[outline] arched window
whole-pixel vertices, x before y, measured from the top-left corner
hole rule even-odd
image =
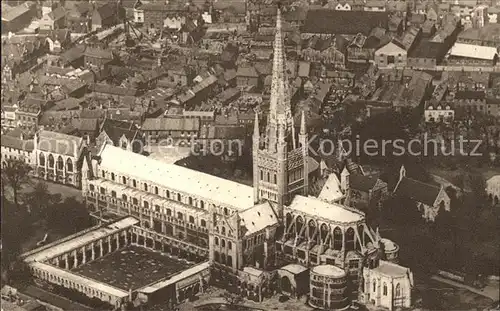
[[[132,181],[133,187],[137,187],[137,183],[135,179]]]
[[[227,208],[224,208],[224,214],[226,215],[230,214],[229,213]]]
[[[373,283],[373,292],[376,292],[376,280],[374,280]]]
[[[226,255],[225,254],[221,254],[221,263],[225,265],[226,263]]]
[[[206,227],[206,222],[203,218],[201,221],[201,225],[202,227]]]
[[[264,176],[263,170],[260,170],[260,180],[262,181],[264,179],[263,174]]]
[[[354,250],[355,246],[355,233],[353,228],[351,227],[347,229],[345,236],[345,243],[346,251],[350,251]]]
[[[387,296],[387,285],[384,281],[383,286],[383,295],[386,296]]]
[[[126,202],[127,202],[127,195],[123,194],[122,196],[122,200]]]
[[[43,153],[40,153],[39,156],[39,165],[41,166],[45,166],[45,157]]]
[[[221,246],[224,247],[226,246],[225,239],[221,239]]]
[[[200,201],[200,208],[203,209],[204,209],[204,201]]]
[[[224,226],[222,226],[221,231],[224,236],[226,234],[226,230]]]
[[[125,176],[122,177],[122,182],[123,184],[127,184],[127,181]]]
[[[149,202],[145,201],[143,203],[144,208],[149,208]]]
[[[144,191],[148,191],[148,186],[145,182],[144,185]]]
[[[57,165],[57,169],[62,170],[64,169],[64,161],[61,155],[60,157],[59,155]]]
[[[172,214],[172,213],[171,209],[167,209],[166,214],[167,212],[167,216],[171,216]]]
[[[189,221],[190,223],[194,223],[195,221],[194,217],[193,216],[189,216]]]
[[[278,175],[274,174],[274,184],[277,184],[277,176]]]
[[[181,195],[179,194],[177,194],[177,201],[181,201]]]
[[[183,219],[183,214],[180,212],[177,213],[177,218],[181,220]]]
[[[66,170],[69,172],[73,172],[73,164],[72,160],[68,158],[66,164]]]
[[[51,154],[49,154],[48,161],[48,165],[50,168],[54,168],[55,161],[53,155]]]
[[[115,174],[113,173],[111,173],[111,180],[114,181],[115,181]]]
[[[157,196],[159,194],[159,190],[157,186],[155,186],[154,191]]]
[[[168,190],[166,190],[166,197],[169,198],[170,198],[170,191]]]
[[[228,255],[226,261],[226,265],[231,266],[232,266],[232,256]]]
[[[401,295],[401,288],[399,282],[396,286],[395,295],[395,297],[400,297]]]
[[[216,251],[214,251],[214,258],[215,262],[220,262],[219,255],[220,254]]]
[[[192,197],[189,197],[189,205],[193,206],[191,205],[193,205],[193,201]]]
[[[215,245],[219,245],[219,241],[218,237],[215,237],[214,240]]]
[[[271,173],[267,172],[267,180],[265,181],[270,182],[271,181],[270,178],[270,174]]]
[[[116,198],[116,191],[112,190],[114,191],[111,191],[111,194],[113,198]]]

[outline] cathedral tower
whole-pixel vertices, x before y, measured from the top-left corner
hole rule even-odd
[[[289,203],[294,194],[308,195],[308,138],[304,113],[302,113],[300,131],[299,135],[295,136],[295,131],[291,108],[289,82],[286,72],[286,61],[283,40],[280,8],[278,9],[274,49],[270,104],[265,131],[261,134],[258,115],[255,119],[253,138],[253,175],[254,197],[255,203],[266,201],[274,202],[281,208]]]

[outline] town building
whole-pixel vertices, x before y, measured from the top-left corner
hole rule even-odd
[[[23,28],[28,27],[32,20],[36,17],[37,13],[36,6],[35,2],[27,1],[14,7],[10,7],[4,11],[2,6],[2,34],[12,32],[10,33],[15,33]]]
[[[450,199],[443,186],[438,187],[410,178],[406,177],[406,169],[402,165],[400,172],[399,180],[393,191],[395,196],[409,199],[416,203],[417,210],[422,213],[422,217],[427,221],[434,222],[436,217],[441,210],[450,211]]]
[[[411,306],[411,291],[414,284],[413,275],[409,269],[387,261],[381,260],[376,260],[375,266],[371,269],[363,269],[363,294],[361,295],[360,303],[369,304],[389,310],[394,310],[400,308],[407,308]],[[373,264],[373,261],[369,261],[369,264]]]
[[[450,102],[440,102],[433,100],[426,102],[424,113],[425,122],[430,123],[444,123],[449,124],[453,122],[455,113],[453,107]]]
[[[41,130],[35,134],[34,143],[34,150],[36,162],[35,176],[47,180],[58,183],[69,185],[80,188],[82,180],[81,177],[82,154],[86,146],[83,138],[68,135],[49,131]]]
[[[406,66],[407,60],[407,52],[403,45],[397,41],[393,40],[388,43],[376,51],[375,50],[375,55],[374,60],[378,67],[383,67],[402,68]]]
[[[15,159],[20,160],[33,168],[35,164],[34,147],[34,143],[33,139],[29,140],[28,139],[24,140],[19,138],[3,134],[1,137],[1,163],[9,159]]]
[[[44,15],[40,21],[40,30],[53,30],[66,28],[67,21],[66,16],[67,13],[65,8],[63,6],[59,6],[48,14]]]
[[[495,175],[486,181],[486,192],[491,202],[495,205],[499,203],[500,203],[500,175]]]

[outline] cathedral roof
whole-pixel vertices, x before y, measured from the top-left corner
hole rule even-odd
[[[240,217],[242,221],[242,225],[243,235],[247,236],[260,231],[264,229],[278,224],[278,219],[276,214],[270,202],[266,202],[261,204],[254,206],[244,211],[240,212]]]
[[[338,178],[335,174],[330,174],[318,197],[321,200],[329,202],[334,202],[339,200],[344,196],[341,190],[340,182]]]
[[[156,185],[188,194],[221,204],[225,204],[236,209],[245,209],[253,206],[253,188],[242,184],[197,171],[176,165],[167,163],[138,154],[130,152],[114,146],[106,144],[100,152],[101,161],[100,166],[102,169],[120,173],[124,175],[137,178],[138,180],[149,181]]]
[[[292,202],[288,208],[294,211],[301,212],[311,216],[324,218],[334,222],[351,223],[361,221],[365,218],[362,212],[351,210],[347,207],[333,203],[328,203],[316,198],[298,195],[294,197]]]

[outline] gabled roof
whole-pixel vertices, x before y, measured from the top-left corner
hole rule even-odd
[[[199,118],[147,118],[142,125],[141,129],[145,131],[198,131],[200,126]]]
[[[367,192],[373,189],[376,184],[378,180],[379,179],[371,176],[367,176],[359,174],[353,174],[349,176],[349,180],[351,188],[362,191]]]
[[[389,17],[388,13],[384,12],[352,11],[338,11],[326,9],[321,9],[319,10],[309,10],[304,25],[300,31],[304,33],[317,33],[355,35],[359,33],[367,35],[376,27],[387,29]]]
[[[406,177],[402,177],[395,190],[394,191],[397,196],[408,198],[418,202],[423,203],[429,206],[433,206],[439,194],[441,189],[432,185]]]
[[[275,211],[270,202],[264,202],[266,203],[259,204],[252,207],[239,213],[241,221],[241,225],[240,230],[244,236],[248,236],[261,231],[266,228],[274,226],[278,224],[278,218]]]
[[[327,219],[334,222],[345,223],[350,223],[362,221],[365,217],[363,212],[335,203],[328,203],[313,197],[305,197],[301,195],[296,195],[287,209],[316,217]]]
[[[48,15],[52,20],[57,21],[65,17],[66,15],[66,11],[64,7],[60,6],[59,7],[49,13]]]
[[[41,151],[47,151],[52,153],[77,157],[83,145],[83,138],[73,136],[55,132],[42,130],[38,134],[37,148]]]
[[[320,193],[318,197],[318,199],[329,202],[335,202],[341,199],[344,195],[341,189],[341,185],[339,180],[335,173],[333,173],[329,175],[329,176]]]
[[[115,13],[116,15],[116,7],[114,4],[110,3],[105,3],[97,8],[96,11],[104,21],[106,19],[113,16]]]

